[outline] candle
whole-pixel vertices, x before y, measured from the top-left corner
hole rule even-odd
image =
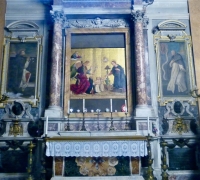
[[[112,99],[110,99],[110,109],[112,113]]]
[[[148,135],[149,133],[149,115],[147,120],[148,126]]]
[[[68,99],[68,115],[70,112],[70,101]]]
[[[46,118],[46,126],[45,133],[47,136],[48,128],[48,115]]]
[[[125,98],[125,111],[127,114],[127,102]]]
[[[83,99],[83,112],[85,112],[85,99]]]

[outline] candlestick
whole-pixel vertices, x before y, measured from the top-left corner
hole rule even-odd
[[[125,113],[126,117],[125,129],[123,130],[129,130],[129,126],[127,120],[127,112]]]
[[[125,111],[127,114],[127,102],[125,98]]]
[[[149,130],[149,115],[147,120],[148,126],[148,135],[150,131]]]
[[[48,115],[46,118],[46,124],[45,135],[47,135],[48,129]]]
[[[83,118],[82,123],[82,127],[80,131],[87,131],[85,125],[85,115],[84,117],[85,113],[83,111]]]
[[[67,131],[70,131],[70,126],[69,119],[70,113],[68,113],[67,116],[67,127],[65,127],[66,132]]]
[[[110,107],[112,113],[112,99],[110,99]]]
[[[96,110],[97,114],[94,115],[97,115],[97,130],[100,131],[101,130],[99,126],[99,119],[100,113],[100,109],[98,109]]]
[[[115,129],[113,122],[112,111],[111,113],[111,125],[109,129],[109,131],[114,131]]]
[[[70,112],[70,101],[68,99],[68,115]]]
[[[83,114],[85,111],[85,99],[83,99]]]

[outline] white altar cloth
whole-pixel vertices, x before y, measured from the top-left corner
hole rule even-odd
[[[79,157],[107,157],[126,156],[137,157],[142,156],[142,157],[147,155],[146,141],[125,140],[121,140],[99,141],[101,140],[94,141],[96,140],[88,141],[80,141],[76,140],[78,141],[47,141],[46,144],[47,148],[46,149],[46,156],[57,156],[68,157],[72,156]]]

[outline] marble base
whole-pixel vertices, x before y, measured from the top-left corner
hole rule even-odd
[[[28,175],[29,174],[23,173],[0,173],[0,180],[23,180],[27,179]]]
[[[155,115],[154,109],[150,106],[146,105],[137,105],[135,111],[135,116],[138,117],[149,117],[147,116],[151,117],[154,117]]]
[[[62,177],[56,176],[58,177],[52,177],[51,180],[67,180],[65,179],[70,180],[143,180],[145,179],[141,176],[111,176],[97,177],[99,176],[91,177]]]
[[[63,111],[61,107],[57,106],[49,106],[48,109],[45,110],[45,117],[48,117],[46,116],[51,117],[62,118],[63,116]]]

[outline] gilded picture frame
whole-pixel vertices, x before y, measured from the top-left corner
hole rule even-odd
[[[101,110],[101,116],[109,117],[112,110],[113,116],[123,116],[127,108],[128,114],[132,114],[132,87],[130,79],[131,70],[130,49],[130,36],[128,28],[114,29],[70,29],[66,29],[66,48],[65,71],[65,87],[64,110],[66,116],[70,108],[74,112],[69,116],[81,117],[85,107],[87,113],[84,115],[87,117],[96,116],[97,110]],[[87,83],[78,77],[80,73],[76,70],[85,65],[84,69],[91,71],[87,77],[90,82],[88,86],[91,85],[92,89],[89,92],[87,87],[87,91],[80,89],[83,87],[77,88],[77,84],[82,80],[82,84]],[[124,83],[118,89],[116,86],[114,91],[114,82],[117,78],[111,72],[113,64],[113,61],[115,61],[120,72],[121,72],[120,81]],[[119,42],[114,43],[110,42],[105,43],[104,40],[105,36],[114,36],[119,36],[119,40],[122,36],[123,45],[115,45]],[[114,45],[104,45],[109,43]],[[124,105],[127,107],[123,110]],[[83,104],[79,108],[79,104]],[[118,103],[118,107],[114,105]]]
[[[171,102],[176,99],[183,101],[187,101],[191,103],[191,104],[195,104],[195,100],[191,96],[190,92],[195,86],[195,82],[194,71],[191,42],[191,36],[187,35],[185,32],[181,32],[181,34],[175,35],[173,33],[169,34],[158,32],[154,37],[154,42],[157,62],[158,82],[158,100],[161,106],[165,106],[167,102]]]
[[[42,43],[42,37],[26,38],[23,41],[17,38],[5,37],[4,40],[4,54],[2,70],[2,74],[1,79],[2,77],[1,90],[1,95],[5,95],[9,97],[6,102],[11,102],[16,99],[21,101],[30,103],[33,106],[37,106],[37,102],[39,101],[39,86],[40,70],[41,54],[42,46],[41,41]],[[0,105],[3,106],[3,104]]]

